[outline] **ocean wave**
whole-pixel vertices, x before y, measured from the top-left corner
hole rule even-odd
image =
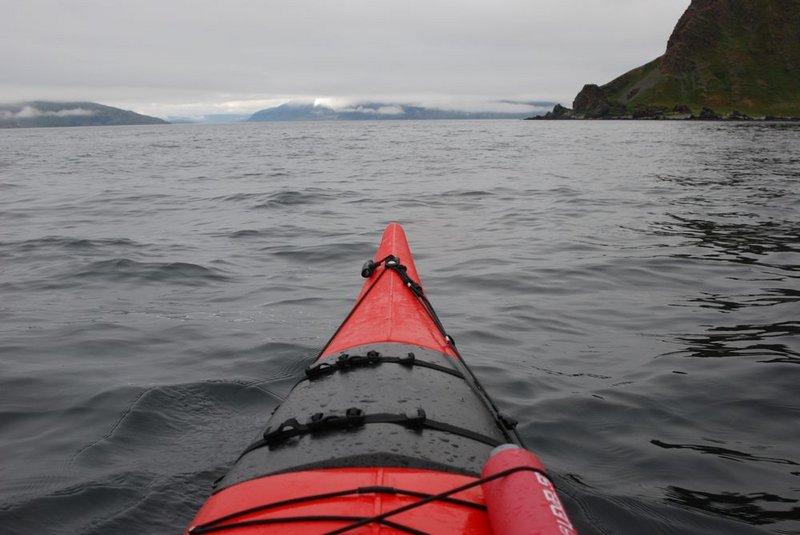
[[[290,207],[322,203],[344,197],[346,193],[339,192],[318,188],[310,188],[303,190],[282,190],[270,194],[261,202],[253,206],[254,209],[264,209],[286,207]]]
[[[0,242],[0,248],[7,248],[10,250],[31,251],[49,247],[54,248],[90,250],[101,250],[109,248],[141,248],[147,245],[127,238],[83,238],[53,235],[24,240]]]
[[[231,280],[231,276],[216,268],[211,268],[196,264],[183,262],[141,262],[123,258],[117,258],[94,262],[75,272],[63,276],[61,281],[80,280],[115,282],[127,282],[168,283],[180,285],[197,286],[212,283],[227,282]]]
[[[267,247],[260,250],[267,251],[277,257],[283,258],[298,263],[320,263],[327,262],[338,259],[369,258],[372,245],[365,242],[349,242],[351,243],[329,244],[324,244],[308,246],[291,246]]]

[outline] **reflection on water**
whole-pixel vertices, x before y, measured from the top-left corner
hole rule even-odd
[[[685,347],[672,354],[703,358],[740,357],[762,357],[758,362],[800,364],[800,350],[797,337],[800,332],[800,323],[795,319],[799,316],[800,291],[797,287],[800,265],[796,263],[800,249],[800,226],[790,221],[764,221],[749,223],[733,223],[671,215],[672,222],[662,225],[658,233],[663,236],[679,236],[687,239],[670,256],[703,266],[710,262],[719,265],[717,275],[714,271],[698,269],[698,276],[703,277],[705,288],[724,287],[726,291],[701,291],[672,305],[690,309],[695,307],[727,314],[746,313],[748,309],[780,307],[786,314],[770,313],[771,317],[782,320],[771,323],[751,323],[729,324],[715,320],[702,331],[675,335],[675,341]]]
[[[800,466],[800,463],[785,459],[767,457],[740,452],[722,447],[696,444],[671,444],[655,439],[650,441],[652,444],[665,449],[680,449],[697,451],[704,454],[708,454],[717,456],[721,458],[738,461],[751,461]]]
[[[763,288],[763,293],[753,293],[731,297],[722,294],[705,292],[700,293],[701,297],[689,299],[688,301],[694,305],[704,308],[711,308],[726,312],[730,312],[747,307],[754,307],[769,306],[792,303],[800,301],[800,291],[789,288]]]
[[[675,223],[661,225],[662,229],[659,233],[663,235],[676,235],[691,239],[691,245],[712,250],[703,252],[701,257],[707,260],[716,260],[749,264],[755,264],[787,271],[800,271],[800,264],[787,264],[780,261],[769,262],[756,258],[777,253],[800,253],[800,225],[787,221],[762,221],[751,224],[741,223],[728,223],[702,219],[692,219],[670,214]],[[678,253],[675,257],[692,258],[692,254]],[[798,275],[785,275],[799,277]]]
[[[694,173],[659,174],[658,179],[662,182],[680,186],[680,190],[670,192],[663,201],[670,209],[663,214],[667,217],[650,224],[649,233],[662,239],[679,239],[670,245],[669,257],[684,261],[687,269],[696,273],[698,283],[688,292],[679,292],[681,299],[670,304],[691,313],[697,309],[707,310],[711,315],[703,315],[702,330],[674,334],[674,342],[683,347],[671,355],[710,358],[751,356],[762,358],[758,362],[797,364],[800,360],[799,334],[800,272],[800,225],[796,213],[797,185],[800,178],[800,159],[789,148],[783,133],[797,131],[782,125],[765,124],[753,129],[736,127],[725,130],[729,136],[724,146],[698,162],[698,167]],[[736,316],[734,322],[713,316],[714,312]]]
[[[773,533],[797,533],[800,510],[797,478],[800,474],[800,434],[795,430],[799,413],[797,366],[800,361],[800,221],[797,210],[800,187],[800,159],[790,145],[797,128],[780,125],[764,125],[757,128],[730,128],[722,145],[694,152],[693,168],[658,173],[658,182],[672,186],[659,200],[664,209],[654,211],[646,230],[664,251],[660,254],[679,260],[686,278],[674,283],[667,293],[672,311],[663,337],[677,349],[663,353],[660,357],[702,359],[682,364],[685,393],[666,392],[661,401],[672,417],[683,416],[682,408],[691,407],[699,429],[689,434],[667,428],[656,430],[662,438],[649,441],[662,451],[660,462],[710,475],[701,483],[679,479],[663,487],[666,502],[685,508],[768,528]],[[704,400],[703,406],[689,402],[692,398]]]
[[[686,356],[704,358],[739,357],[739,356],[766,357],[767,360],[758,360],[764,363],[777,363],[800,364],[800,352],[790,347],[790,343],[798,344],[796,338],[800,333],[800,322],[784,322],[779,323],[760,325],[738,325],[731,327],[711,327],[703,334],[679,336],[678,340],[686,344],[686,349],[677,353]],[[785,342],[775,340],[785,338]]]
[[[745,495],[729,492],[713,493],[691,490],[679,487],[671,486],[667,490],[667,500],[683,506],[743,521],[750,524],[761,525],[779,522],[800,520],[800,507],[797,506],[798,500],[785,498],[767,493],[754,493]]]

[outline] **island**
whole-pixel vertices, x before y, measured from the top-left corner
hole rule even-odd
[[[626,73],[604,85],[586,84],[575,98],[571,109],[557,104],[547,115],[530,119],[618,119],[799,120],[800,116],[800,0],[693,0],[673,30],[664,55]]]
[[[29,101],[20,103],[6,104],[0,104],[0,128],[62,127],[85,126],[133,125],[170,124],[162,119],[92,102],[64,102],[42,101]]]

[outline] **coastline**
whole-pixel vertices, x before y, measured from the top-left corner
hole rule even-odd
[[[704,108],[696,115],[685,107],[677,106],[672,110],[665,108],[648,108],[637,110],[633,112],[619,115],[592,115],[577,113],[572,109],[557,104],[552,110],[543,115],[527,117],[523,120],[578,120],[601,121],[605,120],[642,121],[699,121],[752,122],[800,122],[800,117],[794,116],[783,116],[763,115],[753,116],[737,111],[724,114],[719,113],[710,108]]]

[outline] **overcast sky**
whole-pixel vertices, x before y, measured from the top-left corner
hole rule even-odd
[[[96,101],[154,115],[200,115],[209,113],[250,112],[293,99],[314,100],[344,105],[360,100],[408,102],[460,109],[491,108],[491,102],[502,99],[558,101],[568,105],[584,83],[603,83],[662,54],[672,29],[691,0],[122,0],[0,0],[0,102],[36,99]]]

